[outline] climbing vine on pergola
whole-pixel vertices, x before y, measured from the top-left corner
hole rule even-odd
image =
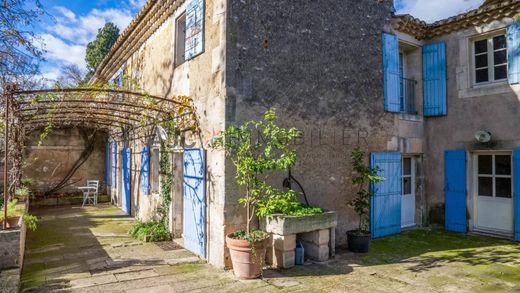
[[[54,129],[63,128],[85,128],[107,132],[112,140],[126,144],[130,141],[141,140],[143,144],[148,145],[153,141],[159,126],[163,128],[170,140],[187,131],[199,133],[199,128],[191,98],[186,96],[166,97],[161,97],[138,91],[128,90],[113,84],[71,88],[58,88],[39,90],[20,90],[13,86],[8,86],[4,89],[2,102],[3,118],[2,123],[4,143],[4,178],[4,202],[6,202],[19,182],[23,165],[23,152],[26,141],[26,134],[40,130],[39,143]]]

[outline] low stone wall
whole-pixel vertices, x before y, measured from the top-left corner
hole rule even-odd
[[[23,263],[23,259],[25,246],[26,228],[24,224],[22,224],[22,227],[17,229],[0,230],[0,270],[22,267]]]

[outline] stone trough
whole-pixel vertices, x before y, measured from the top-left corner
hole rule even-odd
[[[278,268],[289,268],[295,266],[295,251],[297,239],[304,245],[305,257],[317,261],[325,261],[334,256],[335,252],[335,228],[337,224],[337,215],[335,211],[331,211],[320,214],[301,216],[290,216],[277,214],[267,217],[261,221],[261,228],[269,233],[272,233],[272,237],[266,253],[266,263]]]

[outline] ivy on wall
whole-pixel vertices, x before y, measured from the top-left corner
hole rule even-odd
[[[171,195],[173,179],[172,169],[172,165],[171,152],[167,141],[161,141],[160,148],[160,160],[159,164],[160,182],[161,189],[162,205],[159,210],[159,214],[162,222],[166,225],[168,225],[168,219],[171,202]]]

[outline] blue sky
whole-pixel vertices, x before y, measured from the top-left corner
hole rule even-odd
[[[49,18],[45,19],[35,27],[35,31],[42,42],[46,51],[45,60],[41,67],[42,76],[50,81],[59,78],[61,66],[72,64],[78,65],[81,69],[86,69],[85,56],[85,50],[86,44],[94,39],[97,32],[107,21],[112,21],[123,31],[147,0],[41,0],[46,10],[53,16],[54,20]],[[431,22],[467,11],[478,7],[484,0],[395,0],[396,14],[408,13],[425,21]],[[264,2],[273,0],[260,0]]]

